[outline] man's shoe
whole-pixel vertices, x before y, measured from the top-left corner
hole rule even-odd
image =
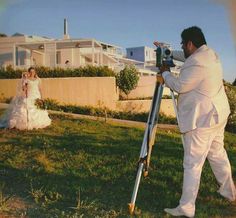
[[[194,216],[189,216],[184,213],[180,208],[177,207],[172,209],[170,208],[165,208],[164,211],[169,214],[173,216],[182,216],[191,217],[191,218]]]

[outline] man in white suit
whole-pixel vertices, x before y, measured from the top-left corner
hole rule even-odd
[[[202,168],[206,158],[207,158],[218,182],[220,187],[218,192],[228,200],[234,201],[236,197],[236,192],[232,176],[231,167],[224,146],[224,130],[230,110],[229,105],[223,84],[223,79],[221,63],[216,53],[208,47],[203,33],[200,28],[195,26],[186,29],[181,33],[182,43],[182,47],[186,60],[182,67],[178,78],[172,76],[168,68],[162,67],[161,72],[166,86],[179,93],[178,104],[179,126],[184,138],[184,159],[183,164],[184,168],[183,187],[182,194],[178,207],[171,209],[166,208],[165,211],[174,216],[181,216],[194,217],[195,213],[195,203],[199,187],[200,179]]]

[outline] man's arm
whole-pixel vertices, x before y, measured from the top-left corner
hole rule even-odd
[[[191,65],[191,66],[183,68],[180,73],[180,76],[177,78],[171,75],[170,72],[167,71],[163,72],[163,76],[165,83],[169,88],[178,93],[185,93],[190,91],[196,88],[202,80],[203,78],[202,74],[203,68],[202,66],[198,65]]]
[[[178,61],[185,62],[185,60],[186,60],[184,56],[184,52],[180,50],[174,50],[172,51],[173,59]]]

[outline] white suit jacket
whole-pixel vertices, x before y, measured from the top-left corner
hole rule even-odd
[[[165,76],[165,82],[167,86],[179,94],[178,103],[179,127],[181,132],[184,133],[197,128],[206,127],[210,127],[225,121],[228,117],[230,110],[228,100],[224,90],[222,68],[220,61],[216,53],[211,49],[205,45],[204,45],[199,48],[190,56],[186,60],[181,69],[179,77],[177,78],[169,74]]]

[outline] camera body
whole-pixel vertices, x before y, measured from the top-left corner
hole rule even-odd
[[[166,46],[160,44],[159,46],[158,44],[156,51],[155,49],[156,55],[156,67],[160,67],[164,65],[170,67],[174,67],[175,65],[173,61],[173,57],[171,49]]]

